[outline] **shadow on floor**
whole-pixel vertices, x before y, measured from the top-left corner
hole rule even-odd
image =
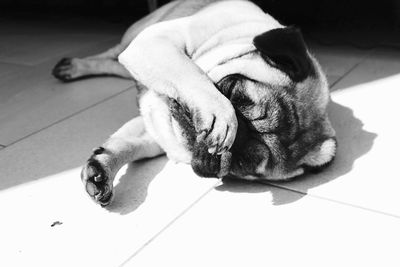
[[[120,177],[119,182],[114,189],[115,197],[113,202],[106,208],[111,212],[120,213],[121,215],[125,215],[134,211],[144,202],[147,196],[148,188],[151,182],[162,170],[165,166],[168,160],[167,158],[162,156],[157,158],[130,163],[125,173]]]
[[[332,102],[329,107],[329,112],[332,124],[336,130],[338,143],[339,145],[335,161],[329,168],[318,174],[311,174],[300,177],[290,182],[274,183],[259,183],[236,180],[224,180],[224,183],[215,190],[237,193],[261,193],[269,191],[272,193],[273,201],[273,205],[281,205],[294,202],[302,198],[310,189],[321,185],[342,177],[352,170],[355,161],[370,151],[377,135],[374,133],[364,130],[362,121],[355,117],[351,109],[337,103]],[[159,157],[154,159],[129,164],[125,173],[120,177],[119,182],[115,187],[115,198],[113,202],[107,209],[111,212],[117,213],[125,215],[134,211],[146,200],[148,188],[153,179],[161,172],[167,162],[167,157]],[[297,191],[302,193],[294,194],[290,194],[285,190],[274,190],[274,185],[279,187]]]
[[[332,165],[322,172],[318,174],[310,174],[302,176],[290,182],[272,183],[259,183],[257,187],[253,185],[249,186],[249,182],[243,182],[241,187],[240,182],[227,180],[220,186],[215,189],[222,191],[256,193],[271,191],[274,205],[280,205],[290,203],[301,199],[310,189],[340,178],[352,170],[355,161],[370,151],[373,146],[374,140],[378,135],[363,129],[363,124],[359,119],[355,117],[351,109],[337,103],[332,102],[329,107],[329,112],[332,124],[337,133],[338,149],[335,160]],[[275,185],[279,187],[297,191],[302,193],[296,194],[288,194],[283,190],[275,190],[269,185]]]

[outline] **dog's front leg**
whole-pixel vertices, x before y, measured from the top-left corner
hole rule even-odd
[[[127,163],[141,159],[154,157],[164,153],[162,149],[145,130],[142,118],[138,117],[128,122],[124,125],[115,133],[101,146],[94,149],[92,154],[84,166],[81,173],[81,178],[85,188],[90,197],[97,203],[103,206],[107,205],[111,202],[113,195],[113,183],[115,176],[120,168]]]
[[[150,89],[161,95],[164,95],[177,100],[185,105],[190,109],[199,139],[204,139],[210,153],[222,153],[231,147],[235,139],[237,127],[237,120],[233,106],[227,98],[219,92],[208,76],[194,63],[186,52],[190,43],[187,37],[188,31],[184,26],[187,22],[182,19],[178,20],[160,23],[148,28],[141,33],[137,37],[119,57],[119,61],[124,65],[134,78]]]

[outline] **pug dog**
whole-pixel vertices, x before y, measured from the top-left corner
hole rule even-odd
[[[165,153],[172,160],[190,164],[195,172],[201,177],[231,177],[250,180],[260,179],[274,181],[291,179],[310,171],[321,170],[333,160],[336,150],[335,132],[328,118],[327,109],[329,94],[327,80],[317,61],[308,51],[299,29],[282,25],[251,2],[243,0],[187,0],[168,3],[132,26],[127,32],[119,45],[102,54],[84,59],[63,59],[54,69],[53,74],[64,82],[90,75],[113,74],[133,79],[138,83],[138,99],[141,116],[126,123],[102,145],[94,150],[81,172],[81,178],[88,194],[97,203],[104,206],[111,202],[113,195],[113,183],[116,173],[124,164],[141,159],[154,157]]]

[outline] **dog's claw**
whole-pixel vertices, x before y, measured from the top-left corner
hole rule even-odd
[[[209,148],[208,149],[208,153],[214,155],[212,154],[216,154],[218,146],[214,146]]]
[[[222,95],[213,95],[212,97],[208,95],[208,99],[212,99],[210,105],[201,105],[194,109],[193,116],[193,121],[196,131],[198,134],[196,141],[199,142],[204,142],[208,148],[206,151],[211,154],[222,153],[222,148],[227,147],[228,149],[233,145],[235,138],[238,124],[235,111],[231,102]]]
[[[208,133],[204,130],[200,132],[200,133],[196,138],[196,142],[200,143],[200,142],[204,141],[205,138],[207,134]]]
[[[97,182],[101,182],[102,180],[102,176],[101,175],[97,175],[94,177],[94,181]]]
[[[224,147],[217,152],[218,155],[222,155],[224,153],[228,151],[228,147],[224,146],[226,147]]]
[[[102,196],[102,195],[100,192],[95,195],[95,199],[96,201],[100,201],[100,200]]]

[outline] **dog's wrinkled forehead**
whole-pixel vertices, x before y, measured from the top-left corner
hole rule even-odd
[[[225,73],[225,75],[218,80],[220,84],[229,83],[228,89],[225,85],[223,94],[228,95],[232,95],[232,90],[236,84],[231,82],[239,79],[241,87],[246,89],[241,90],[242,94],[247,94],[247,97],[256,102],[262,99],[269,99],[271,92],[281,94],[285,93],[294,96],[303,106],[307,105],[307,108],[317,109],[320,113],[324,113],[329,99],[328,85],[325,77],[317,61],[308,52],[300,31],[296,28],[292,27],[279,28],[268,31],[255,37],[253,41],[256,51],[241,56],[222,65],[221,69],[215,68],[215,73]],[[230,73],[226,73],[228,69]]]
[[[279,28],[268,31],[255,37],[253,43],[257,50],[252,56],[263,60],[267,66],[254,69],[238,73],[224,78],[234,80],[229,82],[230,87],[223,93],[238,98],[238,102],[250,103],[249,101],[253,102],[252,108],[257,105],[258,109],[253,109],[254,114],[246,114],[253,119],[263,115],[256,113],[263,112],[263,107],[269,104],[273,104],[281,99],[292,101],[300,110],[305,109],[318,116],[320,116],[325,113],[329,98],[329,91],[326,79],[317,61],[308,51],[302,36],[300,30],[294,27],[288,27],[284,28]],[[234,88],[237,91],[232,95]],[[253,57],[252,61],[257,61]]]

